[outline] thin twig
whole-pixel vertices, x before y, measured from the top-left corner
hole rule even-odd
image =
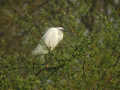
[[[55,70],[59,70],[59,69],[64,67],[65,64],[60,65],[55,67],[46,67],[42,69],[41,69],[34,75],[38,76],[42,71],[48,71]]]

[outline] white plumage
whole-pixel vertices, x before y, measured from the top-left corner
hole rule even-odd
[[[50,47],[50,50],[53,50],[57,45],[63,38],[63,30],[62,32],[63,28],[61,27],[55,27],[57,28],[52,28],[48,29],[44,36],[42,38],[45,43],[46,44],[49,49]]]
[[[63,32],[64,28],[62,27],[51,27],[53,28],[49,28],[43,36],[41,40],[42,40],[43,43],[38,44],[38,45],[32,53],[35,55],[40,54],[47,54],[48,53],[48,49],[46,48],[48,48],[52,51],[58,44],[63,38]],[[44,46],[43,44],[44,42]]]

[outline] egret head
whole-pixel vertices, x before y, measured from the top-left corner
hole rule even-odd
[[[62,27],[55,27],[59,30],[64,31],[64,28]]]

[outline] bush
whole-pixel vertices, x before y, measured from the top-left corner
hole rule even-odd
[[[119,72],[120,64],[120,41],[119,43],[120,29],[119,31],[120,26],[119,9],[120,9],[119,2],[111,0],[51,0],[53,1],[45,0],[39,0],[35,1],[29,0],[30,1],[23,0],[21,1],[11,0],[0,1],[0,27],[1,25],[0,32],[0,89],[3,90],[44,90],[42,89],[49,90],[94,90],[92,89],[99,90],[120,90],[120,76]],[[51,27],[54,26],[61,26],[65,28],[69,33],[64,33],[64,39],[58,46],[55,50],[46,55],[32,56],[31,52],[38,43],[47,28]]]

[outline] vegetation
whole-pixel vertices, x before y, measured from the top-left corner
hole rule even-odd
[[[120,90],[120,29],[120,17],[119,19],[120,13],[120,4],[119,0],[35,0],[1,0],[0,3],[0,90]],[[53,26],[62,26],[69,32],[65,32],[64,36],[64,40],[58,45],[54,51],[46,55],[32,56],[31,52],[36,46],[38,44],[41,37],[44,33],[46,29]]]

